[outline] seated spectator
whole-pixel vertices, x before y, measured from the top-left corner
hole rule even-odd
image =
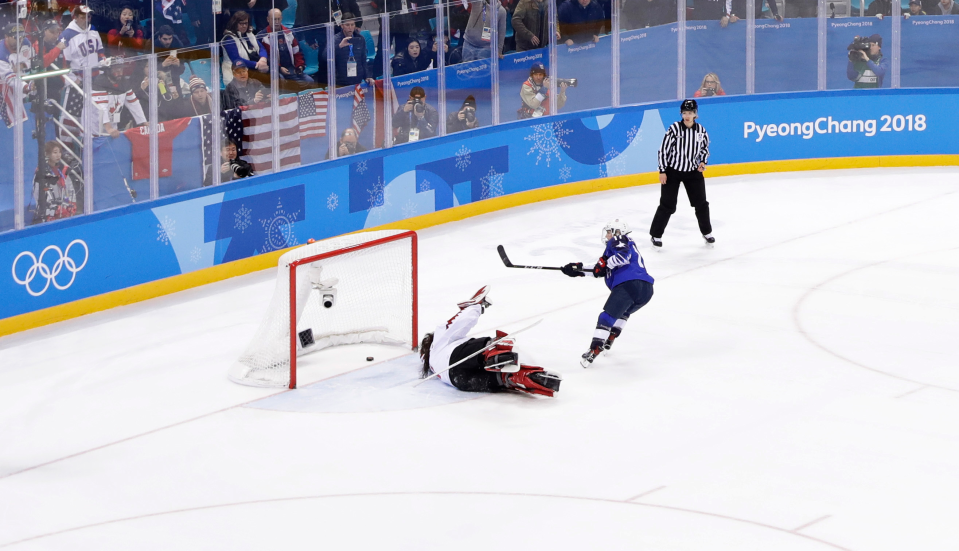
[[[172,73],[174,82],[178,83],[185,69],[185,65],[177,58],[177,50],[185,47],[178,37],[174,35],[173,29],[167,25],[163,25],[156,32],[154,38],[154,52],[159,54],[169,52],[168,55],[158,56],[158,71],[168,71]]]
[[[549,29],[547,9],[547,3],[543,0],[520,0],[512,17],[512,22],[516,44],[516,50],[521,52],[549,46]]]
[[[269,56],[270,50],[270,33],[276,31],[279,50],[278,54],[279,64],[278,74],[283,79],[304,82],[313,82],[310,78],[304,74],[306,64],[304,56],[300,51],[299,43],[291,31],[282,24],[282,13],[278,8],[269,11],[269,24],[264,31],[259,34],[258,38]]]
[[[438,113],[434,107],[426,103],[426,97],[425,90],[421,87],[417,86],[411,89],[409,99],[404,105],[397,110],[392,119],[392,126],[397,132],[395,143],[399,144],[417,141],[435,136],[438,130]]]
[[[255,175],[252,165],[243,159],[239,158],[237,144],[231,140],[225,140],[221,150],[221,166],[220,168],[221,182],[227,182],[238,179],[250,177]]]
[[[107,43],[112,55],[123,55],[130,56],[142,53],[145,43],[144,32],[140,23],[135,17],[135,10],[126,4],[121,9],[118,19],[108,33]]]
[[[721,85],[718,75],[715,73],[708,73],[704,78],[699,89],[694,93],[694,97],[724,96],[726,94]]]
[[[350,126],[343,131],[337,145],[337,157],[343,157],[368,151],[358,142],[358,136],[356,130]],[[327,158],[329,158],[329,153],[327,153]]]
[[[224,51],[222,66],[223,79],[224,83],[229,84],[233,77],[233,69],[237,63],[241,63],[251,71],[255,71],[261,74],[269,73],[267,52],[250,28],[250,17],[245,11],[237,11],[232,16],[227,24],[221,44]]]
[[[505,39],[507,19],[508,15],[506,9],[500,4],[499,0],[493,0],[495,6],[491,8],[487,0],[473,0],[471,4],[471,11],[465,32],[462,61],[466,62],[481,59],[487,59],[491,57],[492,21],[492,9],[497,9],[497,38],[500,58],[502,58]]]
[[[354,85],[366,80],[371,86],[374,82],[367,60],[366,39],[357,33],[353,13],[344,13],[340,32],[335,35],[333,39],[335,67],[335,81],[337,86]]]
[[[391,62],[393,76],[401,76],[421,71],[429,68],[433,63],[435,59],[435,54],[431,55],[422,55],[421,48],[419,41],[411,41],[407,47],[407,51],[398,53]]]
[[[893,11],[893,2],[890,0],[873,0],[865,10],[865,16],[874,16],[881,20],[885,16],[891,16]]]
[[[461,107],[458,111],[449,114],[447,121],[447,133],[449,134],[479,127],[479,122],[476,116],[476,102],[474,96],[469,95],[464,101]]]
[[[242,61],[238,60],[234,64],[232,71],[233,78],[224,91],[223,109],[231,109],[243,106],[249,106],[259,102],[266,101],[269,97],[269,91],[260,82],[249,77],[249,69]]]
[[[938,10],[938,14],[934,9],[931,15],[955,15],[959,14],[959,7],[955,1],[956,0],[942,0],[935,6]]]
[[[567,46],[571,46],[577,43],[583,43],[591,41],[598,42],[604,26],[608,28],[609,24],[605,19],[605,15],[603,9],[596,0],[568,0],[559,7],[558,16],[560,35],[560,40],[564,41]]]
[[[920,0],[910,0],[908,9],[902,11],[904,16],[907,20],[910,16],[923,16],[927,15],[925,11],[923,11],[922,5]]]
[[[194,75],[190,80],[189,85],[190,89],[189,106],[193,111],[188,116],[198,116],[210,114],[213,111],[212,98],[204,81],[199,77]]]

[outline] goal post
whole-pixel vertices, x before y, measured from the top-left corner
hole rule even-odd
[[[239,359],[229,370],[230,379],[243,385],[297,388],[297,356],[332,346],[368,342],[409,345],[413,349],[417,347],[418,317],[417,236],[415,232],[402,230],[382,230],[340,236],[293,249],[281,256],[272,300],[256,334]]]

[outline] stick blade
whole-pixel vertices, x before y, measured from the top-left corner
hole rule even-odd
[[[497,250],[501,259],[506,267],[513,267],[513,265],[510,261],[507,255],[503,246],[498,244]]]

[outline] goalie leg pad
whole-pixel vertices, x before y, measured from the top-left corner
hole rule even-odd
[[[558,390],[562,379],[561,375],[548,372],[540,367],[525,365],[521,365],[519,371],[515,373],[501,374],[504,384],[508,389],[515,390],[529,394],[553,397]]]
[[[457,305],[461,310],[473,305],[480,305],[484,309],[492,304],[485,299],[490,289],[490,285],[486,285],[481,288],[467,301],[461,302]]]

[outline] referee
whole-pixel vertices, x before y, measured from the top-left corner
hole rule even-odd
[[[694,120],[698,117],[698,107],[695,100],[687,99],[681,105],[682,120],[672,124],[665,134],[658,154],[659,178],[661,185],[661,198],[650,229],[651,241],[655,247],[662,247],[662,236],[671,215],[676,211],[678,191],[680,183],[684,184],[691,206],[694,207],[700,230],[707,244],[712,245],[716,240],[711,234],[711,227],[709,213],[709,204],[706,199],[704,173],[709,154],[708,146],[709,139],[705,129]]]

